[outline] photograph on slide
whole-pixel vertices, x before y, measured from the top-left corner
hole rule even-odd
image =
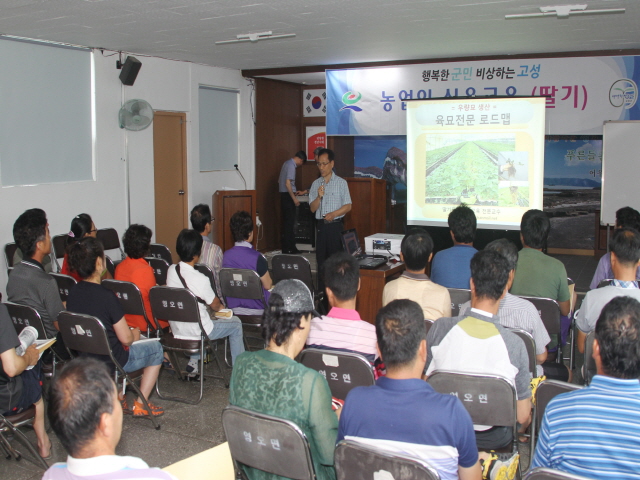
[[[516,136],[510,133],[480,134],[454,134],[432,135],[427,142],[426,163],[425,204],[454,204],[465,203],[471,205],[497,206],[499,202],[499,183],[503,180],[511,179],[515,182],[528,178],[527,152],[515,152]],[[522,170],[518,174],[518,167]]]

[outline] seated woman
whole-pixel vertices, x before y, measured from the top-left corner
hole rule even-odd
[[[60,273],[71,276],[79,283],[82,279],[77,273],[70,268],[68,260],[68,251],[71,246],[83,238],[89,237],[96,238],[97,234],[97,230],[89,214],[82,213],[72,219],[71,226],[65,244],[66,251],[63,260],[63,262]],[[103,278],[110,278],[112,277],[106,269],[103,273]]]
[[[299,280],[287,279],[276,284],[269,300],[268,308],[264,313],[262,325],[263,336],[268,343],[266,349],[242,354],[238,358],[231,377],[229,402],[233,405],[290,420],[297,424],[308,438],[313,462],[318,480],[334,480],[333,456],[337,434],[338,420],[336,413],[332,411],[332,397],[326,380],[321,374],[302,365],[294,360],[303,348],[310,330],[311,319],[318,315],[314,310],[312,292]],[[264,479],[277,477],[246,467],[246,472],[250,480]]]
[[[123,310],[115,294],[100,284],[105,264],[103,247],[99,241],[88,236],[73,244],[68,251],[70,267],[79,274],[83,281],[74,286],[69,293],[66,307],[69,311],[97,317],[105,327],[113,356],[127,373],[145,368],[139,388],[147,401],[159,374],[163,358],[163,350],[159,342],[153,341],[133,344],[140,338],[140,329],[130,328],[125,320]],[[141,398],[136,398],[132,412],[134,417],[143,417],[149,414],[145,408]],[[148,402],[153,416],[161,416],[164,412],[163,408]],[[110,365],[110,358],[106,356],[94,356]],[[126,400],[122,399],[123,409],[128,410]]]
[[[147,262],[144,257],[149,254],[152,232],[149,228],[143,225],[133,224],[128,228],[123,237],[123,246],[127,257],[117,265],[115,272],[115,280],[125,281],[133,283],[139,288],[143,301],[147,316],[153,327],[154,323],[153,316],[149,299],[149,292],[152,287],[156,286],[156,280],[152,268]],[[148,326],[143,316],[139,315],[131,315],[125,314],[125,318],[129,327],[136,327],[142,331],[146,331]],[[168,326],[167,322],[161,321],[160,324],[163,329]]]
[[[250,214],[245,211],[239,211],[232,215],[230,222],[230,228],[236,245],[224,253],[222,267],[227,268],[249,269],[257,272],[261,280],[266,301],[269,301],[269,290],[273,284],[268,269],[268,262],[262,254],[254,249],[252,245],[254,224]],[[235,315],[262,315],[264,308],[261,300],[240,299],[229,297],[227,301],[227,307],[233,310]]]

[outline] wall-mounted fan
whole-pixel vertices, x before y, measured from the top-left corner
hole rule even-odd
[[[147,101],[138,99],[133,99],[124,103],[119,112],[119,124],[121,128],[132,131],[139,131],[148,127],[152,122],[154,115],[153,109]]]

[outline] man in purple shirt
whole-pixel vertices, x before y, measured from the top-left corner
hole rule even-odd
[[[106,480],[116,478],[121,480],[136,479],[176,480],[172,475],[156,468],[151,468],[140,458],[116,455],[115,450],[121,436],[123,416],[122,407],[117,394],[117,390],[105,363],[95,359],[85,357],[70,361],[53,380],[50,389],[49,414],[51,426],[68,454],[66,463],[56,463],[45,472],[42,480]]]

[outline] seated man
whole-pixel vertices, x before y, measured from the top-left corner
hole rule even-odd
[[[384,306],[396,299],[410,299],[415,301],[422,307],[424,319],[434,320],[438,318],[451,316],[451,303],[449,291],[445,288],[431,281],[426,274],[426,268],[433,255],[433,241],[428,233],[420,232],[405,236],[401,243],[401,260],[406,264],[406,270],[400,278],[389,282],[384,286],[382,305]]]
[[[16,348],[20,346],[20,342],[7,308],[4,304],[0,304],[0,412],[4,417],[20,413],[35,404],[35,415],[33,427],[36,434],[38,450],[42,458],[49,458],[51,449],[51,443],[45,429],[44,408],[40,376],[39,353],[34,344],[28,347],[23,355],[19,356],[16,352]],[[34,368],[27,370],[28,366],[35,366]]]
[[[472,257],[477,251],[473,246],[477,224],[476,216],[473,210],[465,204],[461,204],[450,212],[448,219],[450,234],[455,246],[438,252],[433,259],[431,274],[431,280],[437,284],[449,288],[469,289],[470,270],[469,263]]]
[[[68,480],[117,478],[122,479],[148,479],[175,480],[174,476],[157,468],[150,468],[141,458],[116,455],[115,450],[122,433],[123,412],[118,398],[116,386],[111,378],[104,362],[90,358],[79,358],[70,361],[52,381],[48,411],[51,426],[68,454],[66,462],[53,464],[44,474],[43,480]]]
[[[536,348],[537,376],[546,375],[550,378],[566,381],[568,380],[568,370],[559,364],[546,364],[547,370],[543,371],[543,365],[547,357],[546,345],[550,342],[550,338],[537,310],[532,303],[507,292],[512,285],[515,274],[518,257],[517,246],[507,239],[500,239],[490,242],[484,249],[500,253],[507,261],[510,269],[506,295],[500,302],[498,313],[499,321],[502,326],[510,328],[519,328],[531,334],[535,342]],[[460,315],[467,315],[471,307],[471,303],[467,302],[460,307]],[[558,374],[556,365],[562,369]]]
[[[260,276],[266,303],[269,298],[269,291],[273,285],[268,269],[268,263],[265,257],[254,249],[251,243],[254,235],[254,224],[250,214],[245,211],[240,211],[233,214],[230,220],[230,227],[236,245],[223,254],[223,268],[232,268],[254,270]],[[227,301],[227,307],[232,309],[236,315],[262,315],[264,306],[261,300],[241,299],[229,297]]]
[[[431,386],[421,379],[427,355],[423,314],[419,305],[412,300],[393,300],[379,311],[376,318],[376,334],[381,356],[387,367],[387,376],[378,379],[375,386],[355,388],[349,392],[339,420],[338,441],[345,439],[355,441],[393,452],[420,458],[435,468],[443,480],[480,480],[481,472],[471,418],[458,398],[435,392]]]
[[[628,479],[640,477],[640,463],[637,458],[640,447],[640,385],[638,381],[640,374],[640,303],[634,298],[624,296],[614,298],[603,308],[596,325],[593,352],[597,373],[588,387],[558,396],[549,403],[545,411],[532,467],[548,467],[595,479]]]
[[[640,213],[636,210],[628,206],[618,209],[616,213],[615,229],[627,228],[631,228],[640,231]],[[596,289],[601,281],[607,279],[614,279],[614,274],[612,268],[611,259],[609,253],[607,253],[600,258],[596,271],[590,284],[590,289]],[[635,280],[640,280],[640,266],[636,272]]]
[[[167,276],[167,286],[177,288],[187,288],[197,297],[201,322],[206,334],[212,340],[229,337],[231,356],[234,363],[238,355],[244,352],[242,325],[239,318],[235,316],[223,319],[217,319],[215,313],[223,308],[221,303],[213,291],[209,280],[205,275],[195,270],[194,265],[198,263],[203,241],[201,235],[194,230],[183,229],[179,234],[176,245],[176,250],[181,260],[179,264],[170,266]],[[199,339],[201,334],[199,324],[169,321],[174,337],[182,339]],[[189,377],[193,379],[199,379],[199,353],[191,356],[186,368]]]
[[[339,252],[334,254],[325,261],[323,271],[325,290],[329,304],[331,308],[328,315],[312,319],[310,332],[307,341],[307,346],[343,350],[359,353],[367,357],[372,364],[376,355],[376,343],[375,326],[361,319],[356,309],[357,294],[360,287],[359,267],[356,259],[345,252]]]
[[[521,221],[521,241],[524,247],[519,253],[516,271],[511,289],[511,294],[554,299],[558,302],[562,316],[561,323],[561,343],[564,344],[571,322],[569,316],[571,308],[571,299],[565,266],[562,262],[543,253],[542,250],[546,243],[551,227],[549,219],[545,213],[540,210],[531,209],[524,214]],[[557,343],[557,339],[552,342],[555,350]],[[576,299],[574,291],[574,306]]]
[[[517,419],[523,430],[530,424],[531,402],[530,377],[527,352],[524,343],[518,336],[501,325],[498,316],[500,301],[506,296],[510,270],[508,261],[499,253],[489,250],[484,250],[475,254],[471,261],[471,309],[468,314],[452,318],[441,318],[434,323],[427,336],[428,355],[426,376],[439,370],[467,373],[497,375],[505,378],[514,386],[517,397]],[[512,440],[512,427],[492,427],[476,426],[476,439],[479,449],[485,450],[506,447]]]
[[[199,262],[209,267],[213,273],[216,290],[220,295],[220,290],[219,272],[222,267],[223,259],[223,250],[209,239],[212,229],[212,218],[209,206],[205,204],[199,204],[194,207],[191,212],[190,219],[191,224],[194,230],[201,234],[203,238],[203,246]]]
[[[61,357],[67,359],[69,356],[58,332],[57,319],[58,314],[65,308],[60,298],[56,281],[52,276],[45,272],[42,261],[48,257],[51,251],[51,241],[46,214],[43,210],[35,208],[26,211],[18,217],[13,226],[13,234],[14,240],[20,250],[24,253],[24,257],[20,263],[14,265],[14,269],[9,276],[6,289],[8,301],[34,308],[40,315],[48,338],[58,338],[52,349]]]
[[[587,292],[584,298],[576,319],[576,324],[578,328],[577,345],[579,351],[584,354],[586,335],[595,329],[596,323],[604,306],[614,298],[620,296],[628,296],[640,301],[640,290],[636,278],[636,274],[640,261],[640,233],[634,229],[624,228],[615,231],[610,243],[610,260],[613,273],[613,284]]]

